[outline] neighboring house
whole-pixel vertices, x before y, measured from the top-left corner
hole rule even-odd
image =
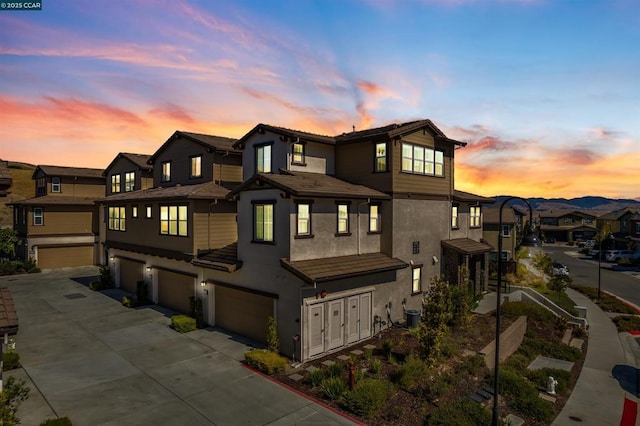
[[[615,247],[619,249],[626,249],[630,248],[634,250],[640,250],[640,245],[637,243],[640,232],[640,228],[638,228],[638,218],[640,214],[640,209],[628,207],[602,215],[598,219],[598,228],[607,230],[612,234],[615,239]]]
[[[560,242],[564,242],[593,239],[596,235],[598,231],[597,226],[598,213],[591,213],[583,211],[573,210],[550,210],[548,211],[541,211],[535,212],[539,215],[540,230],[545,240],[552,237]]]
[[[102,175],[103,169],[95,169],[41,165],[36,167],[32,176],[35,184],[36,197],[14,202],[14,227],[24,244],[17,248],[17,256],[26,259],[33,258],[41,269],[89,265],[98,264],[98,246],[99,223],[97,211],[94,205],[94,200],[103,196],[105,189],[105,180]]]
[[[242,177],[241,153],[233,148],[234,139],[177,131],[147,160],[153,168],[153,183],[151,188],[113,193],[100,200],[106,220],[105,243],[109,263],[116,286],[135,293],[138,281],[148,281],[150,300],[179,312],[189,313],[189,298],[202,293],[200,285],[203,267],[192,264],[194,258],[224,249],[233,258],[237,239],[236,204],[225,199],[230,188],[241,183]],[[234,260],[215,263],[232,270],[240,265]],[[229,300],[229,308],[233,310],[233,302]]]
[[[5,197],[12,192],[10,191],[13,181],[12,176],[9,170],[8,166],[8,162],[0,160],[0,197]]]
[[[502,215],[502,227],[500,227],[500,207],[485,208],[484,212],[483,223],[483,235],[485,242],[492,246],[493,249],[490,256],[491,260],[497,260],[499,241],[500,236],[502,236],[502,260],[507,261],[512,260],[515,256],[516,250],[518,246],[520,237],[518,216],[515,209],[508,205],[503,208]]]
[[[147,189],[153,187],[153,168],[148,162],[152,155],[125,153],[119,153],[107,167],[102,175],[106,177],[106,196],[121,193]]]
[[[630,235],[628,237],[630,243],[629,248],[638,252],[640,252],[640,211],[632,216],[628,219],[630,231]]]
[[[235,292],[236,308],[244,311],[245,323],[232,324],[234,331],[246,335],[242,328],[266,331],[265,317],[273,314],[278,320],[280,342],[293,342],[293,357],[305,360],[370,337],[383,327],[404,320],[405,309],[419,309],[432,277],[446,274],[454,285],[458,282],[462,266],[468,266],[477,292],[486,281],[488,244],[482,243],[482,203],[494,200],[454,190],[454,150],[466,144],[448,138],[428,119],[331,137],[259,124],[234,145],[243,151],[243,184],[231,191],[238,204],[238,233],[237,256],[243,267],[223,278],[217,270],[205,269],[204,281],[208,292],[209,319],[218,324],[220,310],[225,311],[224,299],[230,288]]]

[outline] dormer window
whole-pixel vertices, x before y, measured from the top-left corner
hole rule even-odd
[[[45,195],[46,193],[46,181],[44,177],[41,177],[36,179],[36,195]]]
[[[168,161],[166,162],[161,163],[162,170],[161,182],[169,182],[171,179],[171,163],[172,162]]]
[[[61,191],[61,181],[60,177],[52,177],[51,184],[51,189],[53,193],[60,193]]]
[[[385,172],[388,170],[387,165],[387,146],[386,142],[384,142],[375,144],[375,155],[374,172]]]
[[[114,193],[118,193],[121,191],[120,180],[121,175],[119,174],[113,174],[115,175],[111,175],[111,192]]]
[[[294,143],[292,146],[292,164],[301,165],[305,165],[305,145],[302,143]]]
[[[271,173],[271,144],[255,145],[256,169],[256,173]]]
[[[126,173],[125,174],[125,192],[129,192],[134,190],[135,188],[135,172],[128,172]]]

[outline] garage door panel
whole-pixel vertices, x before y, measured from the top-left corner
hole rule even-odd
[[[137,293],[137,282],[144,280],[144,263],[126,259],[119,259],[120,269],[120,287],[123,289],[133,293]]]
[[[265,343],[267,331],[268,317],[273,315],[273,298],[223,286],[216,286],[215,295],[215,325],[233,332],[250,338],[259,342]]]
[[[189,298],[194,296],[194,278],[190,276],[169,271],[162,270],[158,270],[158,303],[161,305],[185,314],[189,314],[190,303]]]
[[[67,267],[85,266],[94,264],[93,244],[88,246],[58,247],[38,247],[38,266],[42,269],[47,269]]]

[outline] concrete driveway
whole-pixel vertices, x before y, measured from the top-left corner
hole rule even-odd
[[[349,420],[243,367],[240,362],[252,343],[215,329],[202,329],[183,335],[169,328],[171,312],[155,307],[132,309],[123,307],[119,301],[122,293],[118,290],[100,293],[89,290],[86,284],[98,271],[93,267],[53,270],[40,274],[0,277],[0,285],[10,288],[18,314],[20,328],[16,340],[23,368],[4,374],[24,378],[31,389],[30,398],[20,406],[19,415],[24,425],[36,425],[48,418],[67,416],[77,425],[205,425],[254,424],[258,425],[323,424],[353,424]]]

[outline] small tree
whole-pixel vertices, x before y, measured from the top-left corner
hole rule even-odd
[[[433,364],[440,354],[442,344],[448,332],[448,325],[451,321],[453,317],[454,308],[451,288],[443,277],[434,277],[427,295],[423,299],[423,319],[420,325],[417,333],[420,344],[422,355],[429,364]]]
[[[279,347],[278,328],[277,319],[272,316],[268,316],[267,334],[266,338],[267,346],[268,350],[272,352],[279,353]]]
[[[553,265],[553,259],[546,253],[539,251],[533,256],[533,265],[539,270],[548,275],[552,275]]]
[[[469,268],[464,264],[460,269],[460,283],[451,289],[451,294],[454,310],[453,325],[460,327],[464,327],[469,323],[471,316],[471,311],[474,301],[474,297],[472,289],[472,283],[470,280],[470,273]]]
[[[0,424],[5,425],[15,425],[21,423],[17,416],[17,411],[20,403],[28,398],[30,390],[30,388],[25,386],[24,380],[19,379],[17,380],[11,376],[4,381],[4,387],[2,392],[0,392]]]
[[[9,228],[0,228],[0,258],[11,258],[15,257],[15,249],[17,245],[21,244],[21,241],[17,234],[13,229]]]
[[[563,274],[557,274],[553,275],[548,284],[549,289],[557,291],[558,295],[565,291],[568,286],[572,284],[572,279],[569,275]]]

